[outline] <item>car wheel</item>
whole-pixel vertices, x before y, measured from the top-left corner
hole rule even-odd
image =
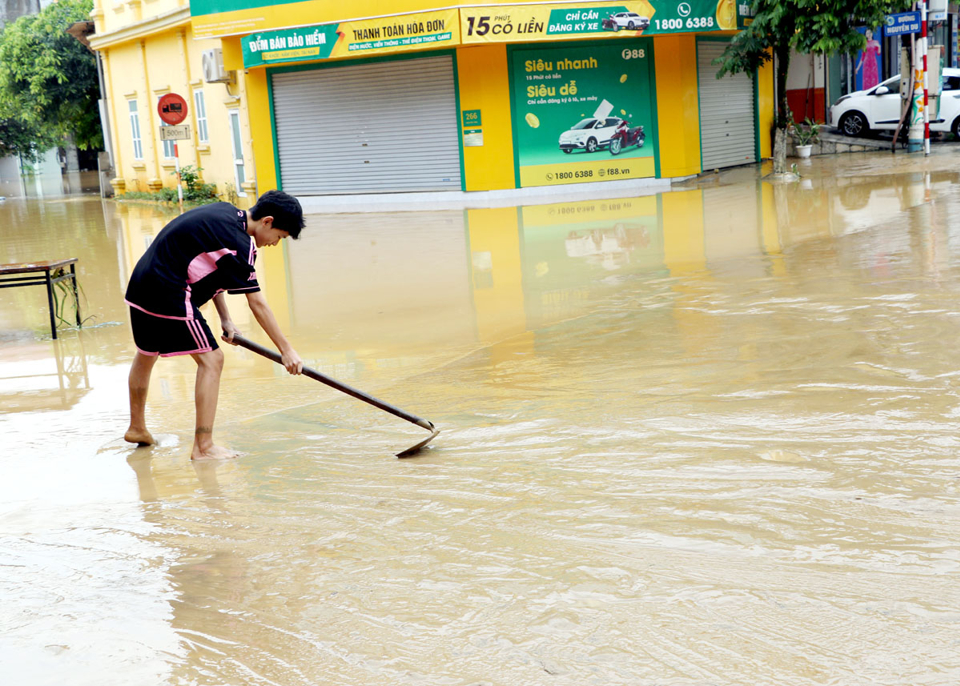
[[[858,112],[854,111],[845,114],[839,123],[841,131],[848,136],[854,137],[866,135],[870,129],[869,125],[864,115]]]
[[[631,30],[635,30],[635,25],[633,21],[630,21],[628,24],[628,29]]]
[[[956,138],[960,139],[960,116],[952,123],[951,131]]]
[[[598,141],[592,137],[587,140],[586,146],[586,151],[590,153],[595,152],[598,148]]]
[[[622,142],[620,138],[616,138],[610,141],[609,150],[612,155],[617,155],[621,152],[622,146]]]
[[[572,150],[570,149],[562,149],[563,153],[567,154],[571,154]]]

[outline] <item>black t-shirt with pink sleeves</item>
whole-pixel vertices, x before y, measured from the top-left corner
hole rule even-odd
[[[128,305],[157,316],[178,319],[193,319],[199,316],[196,309],[224,290],[229,293],[248,293],[260,290],[255,271],[256,247],[253,238],[247,234],[247,214],[228,203],[216,203],[191,210],[171,221],[157,236],[137,263],[130,280],[125,298]]]

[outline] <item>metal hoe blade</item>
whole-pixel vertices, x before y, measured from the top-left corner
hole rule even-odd
[[[395,455],[398,458],[406,458],[414,456],[440,433],[440,430],[434,428],[430,436],[411,447]]]
[[[308,367],[304,366],[302,370],[303,375],[313,379],[400,418],[415,424],[431,432],[429,437],[413,446],[397,454],[398,459],[412,457],[437,436],[439,432],[431,422],[416,416],[370,395],[336,380]],[[233,342],[238,345],[263,356],[277,363],[282,365],[282,356],[275,351],[248,340],[239,335],[234,335]]]

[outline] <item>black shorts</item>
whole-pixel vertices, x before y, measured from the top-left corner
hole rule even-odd
[[[217,342],[204,318],[195,310],[195,318],[190,320],[175,319],[156,316],[131,307],[130,312],[134,340],[139,353],[150,356],[172,356],[210,352],[218,348]]]

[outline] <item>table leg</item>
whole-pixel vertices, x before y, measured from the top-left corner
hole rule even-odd
[[[57,336],[55,315],[53,291],[53,284],[51,280],[51,275],[49,270],[45,270],[45,276],[47,293],[51,331],[53,339],[56,340]]]
[[[71,264],[70,269],[72,281],[73,292],[75,300],[76,321],[79,329],[81,326],[81,317],[79,307],[79,297],[76,276],[75,264]]]

